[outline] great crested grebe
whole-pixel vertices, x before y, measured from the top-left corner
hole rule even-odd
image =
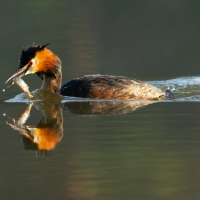
[[[130,78],[117,76],[99,75],[87,75],[83,77],[74,79],[64,84],[61,88],[62,76],[61,65],[61,61],[58,56],[48,49],[46,47],[48,44],[42,46],[32,44],[26,47],[28,48],[23,48],[20,60],[20,66],[16,71],[5,83],[15,78],[20,78],[24,76],[24,75],[36,73],[43,81],[41,89],[48,91],[52,93],[59,94],[65,96],[71,96],[85,98],[113,99],[132,100],[157,100],[162,99],[172,94],[170,90],[163,91],[156,87],[148,84],[139,80],[134,79]]]

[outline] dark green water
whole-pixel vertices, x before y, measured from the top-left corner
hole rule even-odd
[[[34,41],[38,44],[52,43],[49,48],[61,58],[63,65],[63,82],[87,74],[107,74],[128,76],[146,81],[163,88],[173,85],[177,90],[178,99],[147,105],[136,110],[139,106],[132,103],[90,102],[67,102],[57,105],[57,114],[48,116],[45,127],[41,120],[43,116],[41,110],[46,111],[41,105],[33,105],[30,116],[24,125],[18,122],[17,127],[22,131],[12,129],[6,122],[11,124],[12,120],[8,117],[18,119],[27,107],[28,103],[8,103],[3,101],[11,98],[20,93],[19,87],[13,86],[0,94],[0,122],[1,128],[0,143],[0,199],[71,199],[153,199],[199,199],[200,175],[199,171],[200,163],[200,111],[200,71],[200,45],[199,4],[196,0],[191,2],[181,1],[102,1],[98,0],[88,1],[36,1],[28,2],[23,0],[16,2],[2,2],[0,17],[1,31],[0,62],[1,66],[0,81],[3,90],[4,83],[17,68],[22,46],[30,44]],[[34,131],[43,129],[53,137],[47,137],[49,151],[38,151],[36,146],[23,136],[28,130]],[[35,75],[30,75],[24,78],[31,91],[40,87],[42,81]],[[58,134],[53,133],[56,118],[60,123],[56,129]],[[33,141],[38,142],[38,137]]]
[[[5,124],[5,118],[1,117],[2,134],[0,136],[2,142],[1,149],[1,164],[0,169],[1,181],[0,185],[1,189],[1,196],[7,199],[24,199],[28,198],[51,199],[130,199],[134,198],[139,199],[171,199],[172,197],[178,199],[187,199],[199,197],[199,170],[200,162],[199,157],[200,151],[199,144],[200,140],[199,115],[200,108],[199,103],[158,103],[153,104],[131,113],[118,115],[88,116],[73,114],[66,110],[63,111],[64,122],[63,127],[63,137],[61,141],[56,144],[56,148],[50,152],[45,157],[41,152],[39,156],[37,151],[25,150],[20,135]],[[15,111],[17,105],[17,111],[25,109],[24,104],[4,104],[4,110],[8,110],[7,114],[16,116],[20,114]],[[42,116],[40,112],[34,109],[30,118],[26,125],[36,125]]]

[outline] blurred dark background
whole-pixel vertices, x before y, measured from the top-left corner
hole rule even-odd
[[[101,74],[122,75],[144,80],[157,80],[185,76],[198,76],[200,73],[199,64],[200,66],[200,41],[199,37],[200,33],[200,11],[199,13],[200,1],[194,1],[167,0],[159,1],[155,0],[149,1],[89,0],[80,1],[82,0],[38,1],[23,1],[1,2],[0,23],[1,29],[0,33],[1,41],[0,51],[1,57],[0,65],[1,65],[0,83],[3,85],[5,81],[17,68],[22,46],[26,46],[34,41],[37,44],[51,43],[49,48],[61,58],[63,65],[63,83],[73,78],[82,76],[86,74]],[[36,76],[29,76],[25,78],[32,89],[40,88],[41,82]]]
[[[53,199],[121,199],[199,199],[200,175],[199,171],[200,163],[199,157],[200,129],[199,125],[200,111],[199,103],[188,102],[178,103],[165,102],[150,105],[134,112],[122,115],[104,116],[82,116],[70,113],[69,110],[63,110],[63,122],[64,137],[50,157],[37,157],[34,153],[26,152],[20,140],[21,136],[6,124],[8,117],[17,118],[28,106],[24,103],[5,103],[4,100],[11,98],[21,92],[17,86],[12,86],[5,93],[1,92],[0,99],[0,125],[1,129],[0,140],[0,156],[1,160],[0,171],[0,199]],[[127,0],[38,0],[30,1],[20,0],[18,1],[1,1],[0,12],[0,35],[1,41],[0,50],[1,60],[0,82],[2,89],[6,86],[3,84],[18,67],[22,47],[34,42],[38,44],[52,43],[48,47],[61,58],[63,65],[63,82],[88,74],[106,74],[128,76],[146,81],[153,80],[165,80],[177,77],[200,75],[200,11],[200,1],[172,0],[131,1]],[[41,86],[41,80],[35,74],[24,77],[31,91]],[[31,127],[38,123],[42,118],[42,112],[34,108],[31,112],[31,119],[26,123]],[[193,89],[199,91],[199,81],[195,80],[193,85],[188,84],[187,92]]]

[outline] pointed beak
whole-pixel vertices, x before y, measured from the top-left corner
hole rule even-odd
[[[5,84],[9,82],[11,79],[16,78],[20,78],[24,76],[29,68],[27,65],[23,67],[18,69],[5,83]]]

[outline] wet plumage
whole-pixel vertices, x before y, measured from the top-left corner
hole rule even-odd
[[[20,65],[16,72],[6,81],[6,83],[16,77],[22,78],[24,75],[36,73],[43,81],[41,89],[43,89],[52,93],[60,94],[64,96],[71,96],[85,98],[114,99],[130,100],[157,100],[165,97],[165,92],[158,88],[136,79],[118,76],[98,75],[87,75],[83,77],[74,79],[66,83],[61,87],[62,75],[62,71],[61,62],[58,56],[48,49],[46,47],[48,44],[42,46],[31,44],[27,48],[23,48],[20,60]]]
[[[98,75],[86,75],[86,76],[72,80],[69,82],[63,85],[61,89],[61,95],[68,96],[72,96],[86,98],[91,98],[114,99],[133,99],[137,100],[144,99],[144,100],[157,99],[165,95],[165,93],[161,90],[160,89],[146,83],[138,80],[125,77],[118,76]]]

